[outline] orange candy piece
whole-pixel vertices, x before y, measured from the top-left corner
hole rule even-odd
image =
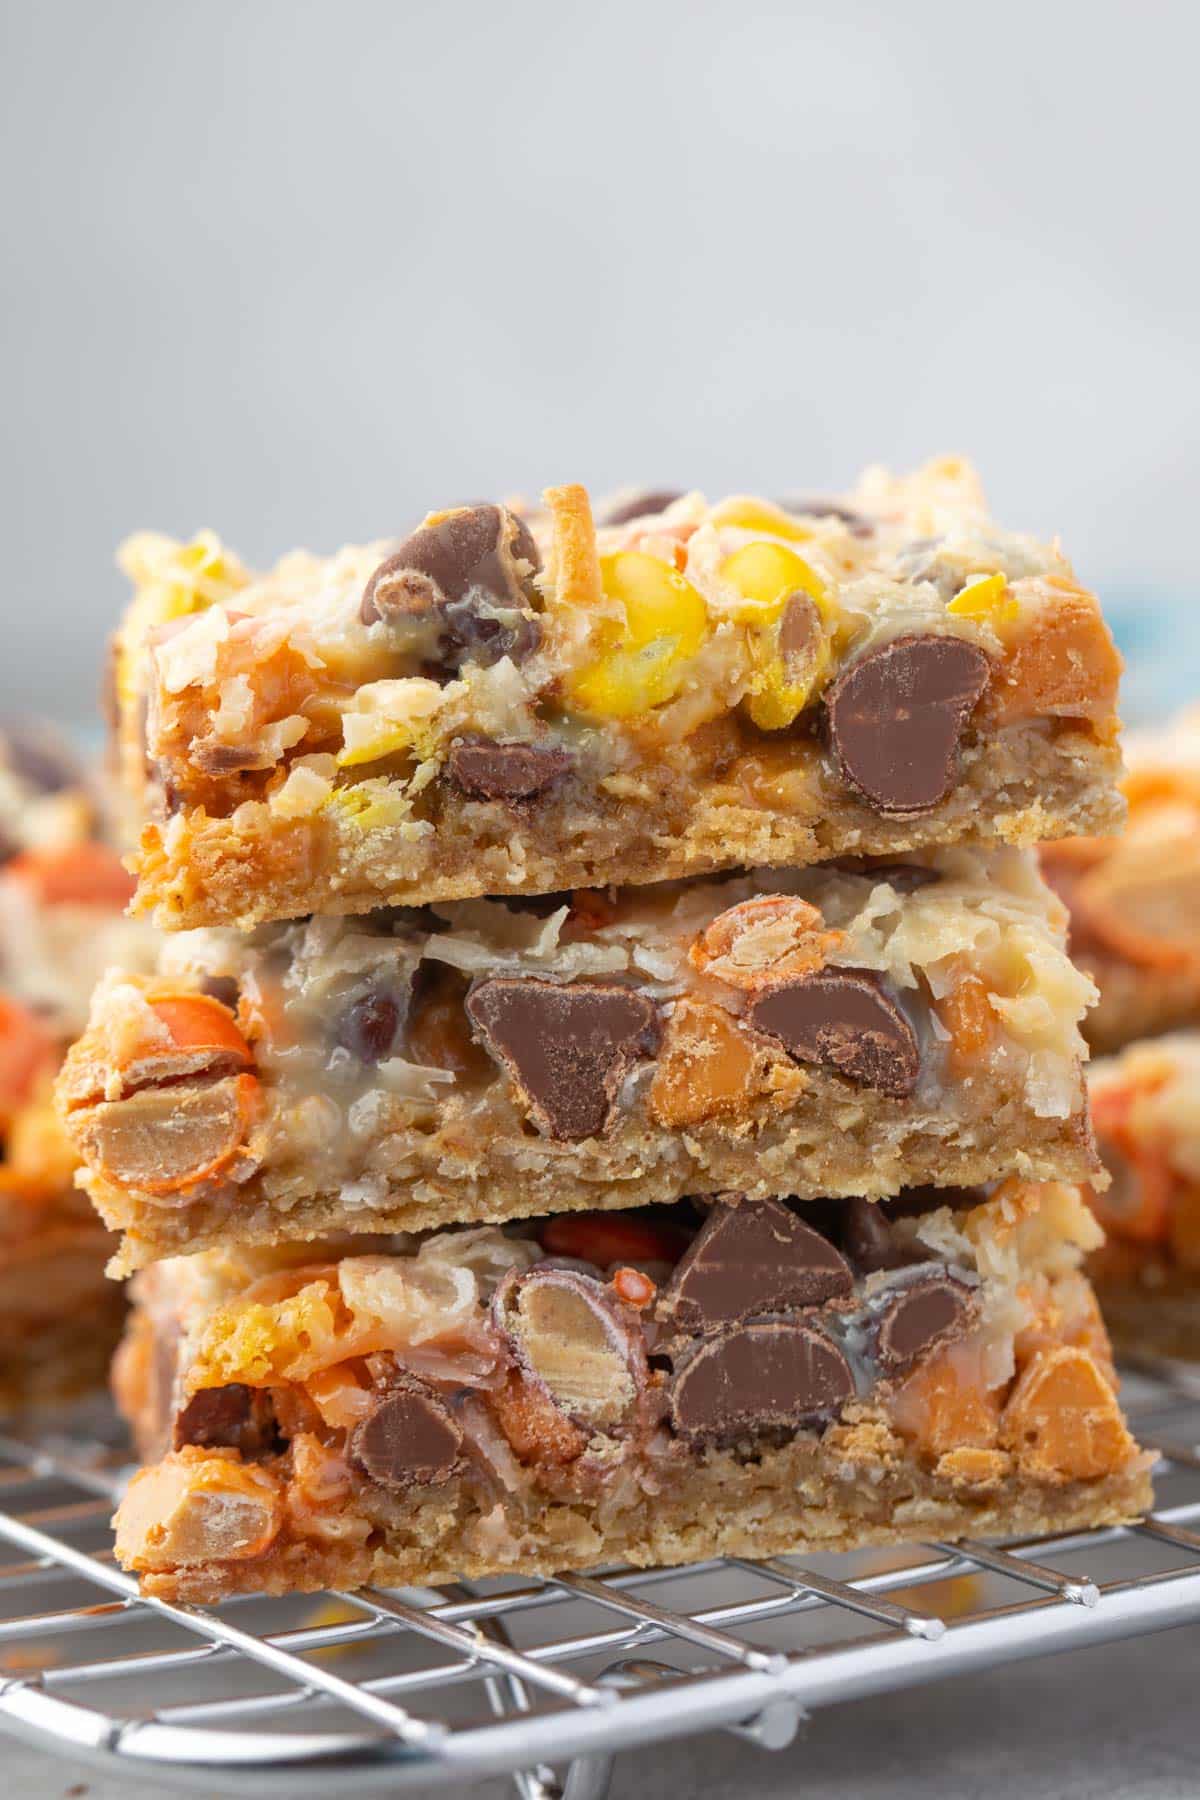
[[[229,1055],[241,1061],[248,1067],[253,1064],[253,1056],[247,1040],[239,1029],[229,1008],[212,996],[196,993],[187,993],[151,1000],[151,1010],[168,1031],[176,1051],[208,1051],[216,1055]]]
[[[605,1269],[615,1263],[631,1262],[676,1261],[687,1244],[687,1234],[675,1226],[618,1214],[585,1213],[560,1215],[548,1221],[540,1233],[542,1247],[549,1255],[577,1257]]]
[[[135,882],[113,850],[100,843],[85,841],[58,848],[35,848],[24,851],[6,865],[5,873],[30,885],[43,905],[76,904],[123,910],[133,897]]]
[[[55,1041],[52,1034],[40,1018],[19,1002],[0,995],[0,1125],[6,1128],[14,1113],[32,1099],[40,1081],[52,1071],[56,1057]]]

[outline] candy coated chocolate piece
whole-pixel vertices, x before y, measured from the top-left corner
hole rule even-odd
[[[555,1406],[575,1424],[610,1433],[620,1428],[647,1382],[645,1347],[640,1325],[632,1322],[610,1287],[578,1270],[548,1265],[506,1275],[493,1300],[493,1318],[505,1338],[518,1368],[541,1388]]]
[[[775,985],[755,1000],[747,1013],[752,1026],[779,1039],[797,1060],[828,1065],[855,1083],[901,1099],[911,1094],[920,1070],[919,1048],[912,1026],[873,972],[849,968],[830,967]]]
[[[240,1383],[232,1383],[221,1386],[198,1389],[179,1410],[174,1420],[172,1448],[177,1449],[190,1445],[211,1448],[234,1448],[245,1456],[252,1456],[274,1446],[277,1440],[274,1413],[268,1393]]]
[[[404,1378],[382,1395],[372,1412],[352,1430],[349,1447],[352,1457],[376,1483],[397,1492],[444,1482],[455,1472],[462,1446],[462,1433],[446,1407],[434,1393],[413,1378]]]
[[[641,490],[626,499],[615,503],[600,516],[597,523],[603,526],[612,526],[645,516],[657,515],[682,496],[683,490],[664,490]]]
[[[551,745],[501,744],[488,739],[475,742],[454,744],[448,758],[449,774],[454,783],[470,797],[519,803],[540,796],[573,767],[573,759],[567,750]]]
[[[660,1300],[660,1311],[682,1331],[699,1333],[738,1322],[754,1314],[818,1306],[827,1301],[849,1295],[854,1284],[847,1262],[827,1239],[805,1224],[780,1201],[771,1199],[759,1202],[717,1203],[675,1270]]]
[[[975,1309],[970,1291],[952,1277],[937,1275],[899,1289],[879,1319],[876,1340],[876,1353],[881,1367],[890,1374],[905,1370],[920,1357],[962,1335],[973,1318]]]
[[[828,730],[833,751],[844,778],[878,811],[895,815],[924,811],[941,802],[957,781],[959,744],[966,725],[989,680],[989,660],[980,648],[957,637],[943,636],[901,636],[860,657],[834,682],[827,695]]]
[[[398,637],[408,637],[411,648],[434,652],[450,673],[468,659],[487,665],[511,655],[516,661],[532,653],[540,641],[536,591],[532,578],[541,565],[536,543],[525,522],[505,508],[488,504],[452,510],[409,536],[371,575],[363,594],[359,615],[365,624],[388,623]]]
[[[746,1323],[722,1334],[704,1338],[677,1360],[669,1385],[670,1420],[679,1434],[700,1443],[731,1443],[766,1430],[794,1430],[832,1415],[855,1394],[853,1375],[843,1351],[820,1329],[796,1320],[775,1320]]]
[[[575,1141],[600,1134],[609,1121],[622,1080],[638,1058],[656,1051],[660,1033],[657,1010],[649,998],[634,989],[614,983],[584,980],[566,986],[535,979],[496,977],[479,982],[468,997],[467,1012],[490,1051],[509,1071],[525,1099],[535,1123],[552,1138]]]

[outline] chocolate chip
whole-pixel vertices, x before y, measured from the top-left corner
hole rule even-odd
[[[374,1066],[386,1061],[397,1053],[399,1042],[407,1019],[411,989],[390,983],[370,987],[353,998],[342,1011],[336,1027],[336,1042],[360,1063]]]
[[[879,1319],[876,1340],[876,1355],[881,1366],[888,1374],[905,1370],[920,1357],[963,1334],[974,1315],[974,1304],[968,1289],[948,1276],[935,1276],[899,1290]]]
[[[660,1028],[656,1007],[643,993],[615,983],[588,982],[560,985],[536,979],[497,977],[478,983],[467,1000],[467,1012],[491,1052],[509,1071],[524,1097],[534,1120],[552,1139],[577,1140],[600,1134],[609,1122],[621,1083],[636,1060],[657,1050]]]
[[[215,999],[232,1010],[236,1010],[240,993],[238,980],[231,976],[217,976],[207,975],[200,981],[200,991],[207,996]]]
[[[274,1412],[269,1395],[264,1391],[236,1382],[219,1387],[201,1388],[192,1395],[175,1416],[172,1447],[177,1450],[188,1445],[210,1448],[231,1448],[250,1458],[277,1447],[279,1441]]]
[[[843,777],[878,811],[897,814],[925,811],[941,801],[957,781],[959,744],[967,722],[987,685],[989,660],[977,646],[952,636],[907,636],[892,640],[858,659],[835,681],[826,698],[830,741]]]
[[[455,510],[413,533],[373,572],[364,591],[359,614],[365,624],[386,623],[401,646],[452,674],[467,660],[488,666],[508,655],[518,661],[531,654],[540,642],[537,592],[532,578],[542,564],[536,543],[525,522],[507,509],[492,504]]]
[[[377,1484],[397,1492],[447,1481],[456,1471],[463,1443],[461,1430],[437,1395],[413,1378],[403,1377],[381,1397],[373,1411],[353,1429],[349,1443],[350,1455]]]
[[[698,1333],[739,1321],[757,1313],[812,1307],[852,1292],[852,1275],[845,1260],[827,1239],[804,1223],[779,1200],[717,1204],[674,1271],[659,1301],[659,1311],[683,1331]]]
[[[456,785],[471,797],[517,803],[539,797],[572,768],[574,759],[566,749],[550,745],[501,744],[487,739],[478,742],[454,744],[448,758],[449,775]]]
[[[677,1358],[668,1384],[670,1422],[681,1436],[705,1443],[729,1443],[765,1430],[793,1430],[829,1416],[854,1395],[854,1380],[848,1361],[839,1347],[819,1328],[793,1320],[775,1320],[744,1324],[725,1334],[703,1338]]]
[[[683,495],[684,490],[656,490],[648,489],[639,491],[626,499],[615,502],[598,517],[597,523],[603,526],[612,526],[628,522],[634,519],[660,514]]]
[[[754,1027],[780,1039],[797,1060],[829,1065],[850,1080],[897,1098],[908,1097],[917,1082],[921,1060],[913,1028],[873,972],[848,968],[827,968],[771,987],[750,1006],[748,1017]]]
[[[875,526],[865,515],[843,504],[819,497],[789,497],[774,502],[783,510],[799,517],[836,518],[848,527],[852,535],[860,537],[871,536]]]
[[[887,1214],[880,1204],[857,1197],[845,1200],[842,1230],[842,1244],[846,1254],[859,1272],[868,1273],[899,1267],[913,1260],[913,1252],[895,1239]],[[925,1252],[919,1252],[921,1260],[925,1260]]]

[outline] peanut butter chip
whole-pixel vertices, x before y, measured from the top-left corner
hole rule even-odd
[[[675,1270],[660,1302],[660,1311],[684,1332],[700,1332],[737,1322],[755,1313],[812,1307],[850,1294],[854,1282],[847,1262],[827,1239],[806,1225],[779,1200],[717,1204]]]
[[[792,1320],[771,1320],[742,1325],[724,1334],[702,1339],[676,1363],[670,1385],[670,1415],[676,1430],[684,1437],[700,1442],[731,1443],[769,1429],[795,1430],[831,1416],[854,1395],[854,1380],[848,1361],[839,1347],[818,1328]]]
[[[454,1473],[462,1447],[462,1432],[436,1394],[414,1379],[406,1379],[382,1396],[372,1413],[354,1429],[350,1442],[350,1454],[375,1483],[399,1493],[414,1487],[441,1484]]]
[[[844,778],[879,812],[899,814],[924,811],[941,802],[957,781],[959,744],[968,719],[989,683],[989,658],[976,646],[953,636],[900,637],[859,658],[833,683],[826,701],[831,746]]]
[[[797,1060],[828,1065],[853,1082],[901,1099],[910,1095],[920,1072],[920,1056],[914,1029],[872,971],[832,967],[776,985],[754,1001],[748,1015],[753,1026],[780,1039]]]
[[[539,1127],[552,1138],[575,1141],[600,1134],[609,1122],[622,1080],[639,1057],[653,1054],[659,1043],[659,1019],[652,1001],[637,990],[614,983],[585,982],[563,985],[532,979],[497,977],[480,982],[467,999],[467,1013],[490,1051],[509,1070]]]

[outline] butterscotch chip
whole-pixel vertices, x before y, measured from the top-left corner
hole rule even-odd
[[[1080,1348],[1060,1346],[1039,1352],[1024,1369],[1007,1401],[1002,1418],[1001,1442],[1012,1451],[1024,1471],[1047,1480],[1092,1480],[1119,1469],[1132,1459],[1137,1449],[1125,1425],[1116,1395],[1090,1353]]]

